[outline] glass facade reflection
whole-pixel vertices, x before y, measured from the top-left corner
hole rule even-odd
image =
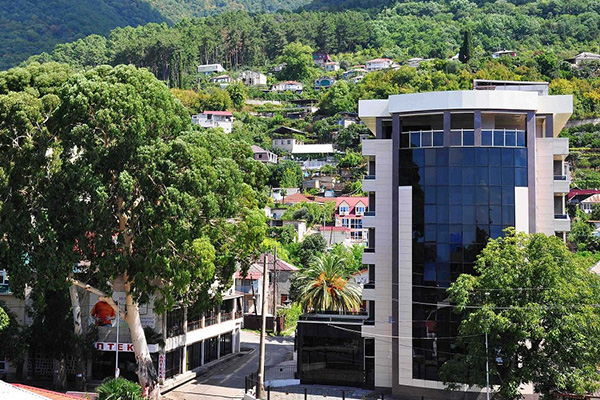
[[[452,340],[443,338],[457,336],[460,317],[447,306],[446,288],[462,273],[472,273],[476,257],[485,245],[488,239],[500,237],[503,229],[515,225],[515,187],[527,187],[527,149],[516,147],[444,147],[436,148],[400,149],[400,186],[413,186],[413,338],[413,379],[439,380],[438,369],[453,352]]]

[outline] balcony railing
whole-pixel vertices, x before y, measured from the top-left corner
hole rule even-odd
[[[554,175],[554,180],[559,181],[565,181],[569,178],[565,175]]]
[[[206,317],[205,319],[205,323],[204,325],[205,327],[217,324],[218,322],[218,318],[217,316],[214,316],[210,317]]]
[[[198,319],[200,320],[190,321],[187,324],[187,329],[188,333],[190,331],[197,330],[203,328],[202,319]]]
[[[229,321],[233,319],[233,312],[224,312],[226,313],[221,313],[221,316],[220,321],[222,322]]]
[[[235,317],[236,319],[241,318],[243,317],[244,313],[241,311],[236,311],[235,313]]]
[[[569,218],[567,214],[555,214],[554,217],[555,219],[564,220],[568,220]]]

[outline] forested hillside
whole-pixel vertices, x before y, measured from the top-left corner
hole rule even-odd
[[[199,17],[234,10],[245,10],[249,12],[271,12],[279,10],[290,10],[306,4],[309,0],[48,0],[44,1],[26,0],[0,0],[0,70],[13,66],[34,54],[51,51],[55,45],[75,40],[91,34],[107,35],[112,28],[143,25],[152,22],[176,22],[186,17]]]

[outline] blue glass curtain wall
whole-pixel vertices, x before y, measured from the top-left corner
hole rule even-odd
[[[472,273],[475,259],[490,238],[501,237],[503,228],[515,226],[515,187],[527,186],[527,148],[477,147],[445,147],[441,148],[400,149],[400,186],[413,186],[413,338],[413,378],[418,379],[438,380],[438,369],[454,351],[453,340],[444,338],[456,336],[461,318],[450,309],[437,304],[447,300],[446,288],[462,273]]]

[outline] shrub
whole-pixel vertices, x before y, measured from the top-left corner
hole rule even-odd
[[[141,389],[139,385],[124,378],[118,377],[120,378],[113,378],[105,380],[96,390],[98,394],[98,400],[142,400]]]

